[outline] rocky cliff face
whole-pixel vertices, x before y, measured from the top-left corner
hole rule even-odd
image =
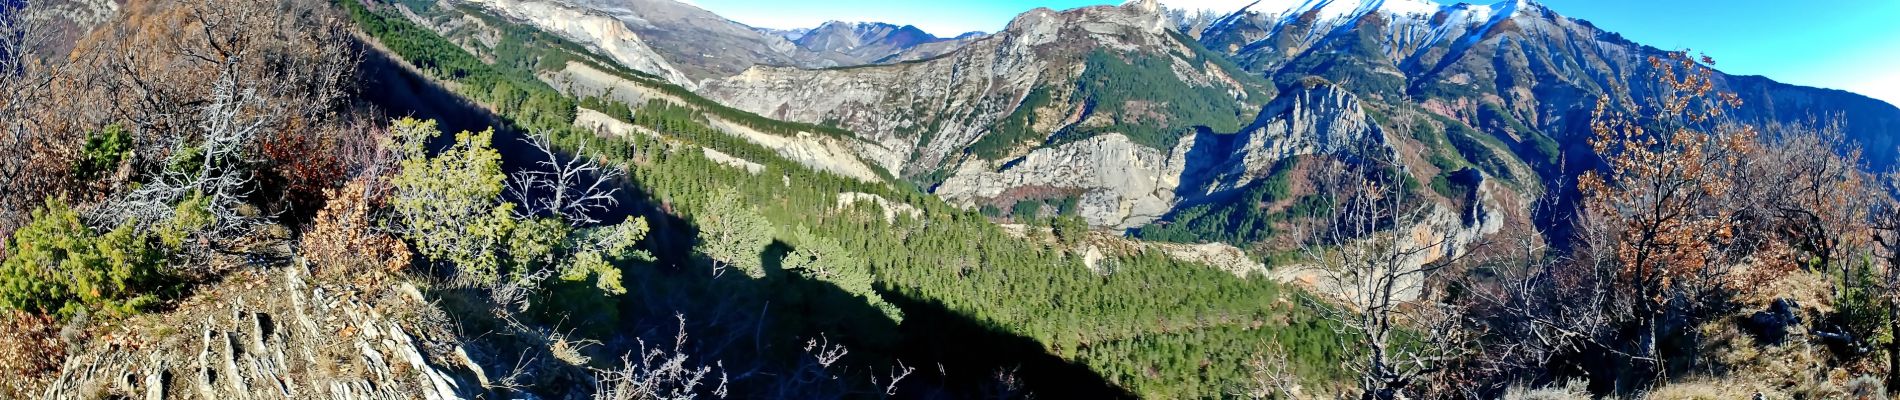
[[[467,0],[472,3],[494,11],[506,17],[521,20],[567,39],[590,46],[592,51],[609,57],[623,66],[659,77],[688,88],[697,87],[694,78],[677,68],[657,52],[620,17],[561,2],[522,0]]]
[[[1092,225],[1120,229],[1137,227],[1159,219],[1180,204],[1236,190],[1266,176],[1277,162],[1300,155],[1323,155],[1351,158],[1356,152],[1372,150],[1387,151],[1385,131],[1375,124],[1352,93],[1332,85],[1318,85],[1286,93],[1266,106],[1256,122],[1240,132],[1227,133],[1202,130],[1181,140],[1174,148],[1165,151],[1136,144],[1121,135],[1105,135],[1053,147],[1039,148],[1019,158],[998,161],[976,160],[962,164],[935,192],[954,203],[973,205],[1020,197],[1013,192],[1050,189],[1080,193],[1079,214]]]
[[[830,68],[920,59],[942,54],[969,42],[969,38],[939,39],[913,27],[884,24],[831,24],[813,29],[789,31],[762,30],[741,24],[686,3],[673,0],[453,0],[521,21],[562,36],[611,57],[627,67],[657,76],[684,87],[696,88],[702,80],[731,76],[756,65],[795,66],[805,68]]]
[[[811,70],[781,67],[756,67],[737,76],[707,83],[700,93],[723,103],[770,117],[803,122],[829,122],[853,131],[896,155],[875,159],[887,169],[913,175],[944,169],[960,170],[968,149],[1012,115],[1034,116],[1024,129],[1035,132],[1013,142],[1000,144],[1016,156],[1041,145],[1034,144],[1056,131],[1080,124],[1143,118],[1134,106],[1113,112],[1099,112],[1094,106],[1075,101],[1078,78],[1088,71],[1087,60],[1098,51],[1129,59],[1151,56],[1171,80],[1219,92],[1210,102],[1231,104],[1262,101],[1246,97],[1254,88],[1243,86],[1213,60],[1197,57],[1195,48],[1167,32],[1165,16],[1137,6],[1084,8],[1061,13],[1041,8],[1021,15],[1004,30],[939,58],[914,63],[827,70]],[[1032,105],[1031,92],[1040,89],[1052,94],[1052,101]],[[1175,130],[1186,130],[1189,126],[1168,126]]]
[[[1266,176],[1276,162],[1304,154],[1351,158],[1358,151],[1390,151],[1388,132],[1371,117],[1360,96],[1342,86],[1316,79],[1292,83],[1283,94],[1253,109],[1236,127],[1218,131],[1205,125],[1174,125],[1162,130],[1176,136],[1172,143],[1138,139],[1143,127],[1126,121],[1152,118],[1157,105],[1104,104],[1092,84],[1125,76],[1090,70],[1114,63],[1097,62],[1105,50],[1124,60],[1163,53],[1163,79],[1183,88],[1213,88],[1220,102],[1247,104],[1261,94],[1213,60],[1195,58],[1197,47],[1168,32],[1170,16],[1138,2],[1123,7],[1095,7],[1062,12],[1035,10],[1020,17],[1005,30],[938,59],[910,64],[831,70],[760,67],[731,78],[708,82],[701,93],[738,108],[785,120],[834,123],[857,133],[868,142],[860,152],[886,168],[915,178],[935,172],[944,178],[932,191],[957,205],[1008,207],[1013,201],[1056,193],[1077,196],[1079,214],[1094,226],[1121,229],[1135,228],[1164,217],[1180,205],[1240,189]],[[983,156],[972,149],[1014,128],[1030,133],[996,157]],[[1130,103],[1154,101],[1155,93],[1135,93]]]
[[[1289,10],[1244,8],[1203,28],[1196,36],[1211,49],[1227,53],[1245,68],[1283,83],[1309,75],[1323,76],[1370,98],[1394,104],[1417,104],[1490,133],[1508,137],[1546,136],[1565,144],[1579,143],[1589,136],[1588,119],[1598,97],[1608,97],[1626,111],[1644,106],[1657,95],[1646,58],[1665,54],[1663,50],[1638,44],[1581,20],[1567,17],[1529,0],[1509,0],[1488,4],[1441,4],[1419,0],[1385,1],[1329,0],[1310,2]],[[1849,135],[1868,149],[1868,158],[1878,170],[1894,163],[1896,140],[1889,132],[1900,127],[1900,108],[1850,93],[1788,85],[1759,77],[1718,75],[1718,89],[1740,94],[1745,104],[1734,115],[1758,123],[1806,121],[1815,115],[1842,115]]]

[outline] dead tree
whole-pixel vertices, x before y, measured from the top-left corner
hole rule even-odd
[[[196,205],[213,217],[207,232],[218,234],[238,233],[250,223],[252,217],[239,214],[237,209],[251,194],[253,177],[249,165],[255,161],[250,151],[251,145],[274,121],[272,115],[259,111],[265,106],[255,87],[248,87],[234,69],[241,57],[232,55],[212,87],[209,102],[201,107],[199,124],[203,137],[196,146],[178,148],[175,152],[182,156],[178,161],[198,164],[189,168],[169,169],[152,181],[133,190],[117,201],[107,203],[91,216],[102,226],[129,223],[150,225],[171,221],[177,209],[174,205],[192,196],[201,196],[203,202]]]
[[[511,174],[508,186],[509,195],[518,201],[517,215],[523,219],[544,215],[558,216],[573,225],[591,225],[601,223],[593,214],[608,211],[618,205],[616,181],[624,173],[618,168],[604,167],[583,155],[588,153],[583,146],[564,160],[554,149],[547,134],[534,134],[521,140],[537,151],[544,158],[531,167]]]
[[[297,135],[315,138],[341,129],[325,129],[324,124],[335,124],[355,83],[357,60],[345,29],[329,8],[313,2],[264,2],[233,0],[198,0],[167,8],[132,12],[83,58],[101,72],[90,80],[108,113],[103,119],[126,124],[135,135],[135,164],[147,175],[141,185],[117,194],[88,214],[95,224],[136,223],[146,225],[171,221],[180,201],[197,196],[201,201],[190,204],[213,220],[204,232],[218,238],[241,233],[264,213],[238,213],[239,205],[254,203],[259,169],[266,164],[257,147],[270,135]],[[328,153],[304,155],[310,157],[336,157]]]
[[[1333,297],[1336,303],[1318,302],[1325,315],[1337,325],[1345,347],[1357,355],[1345,364],[1359,377],[1357,384],[1362,400],[1405,398],[1419,390],[1412,385],[1442,371],[1448,363],[1462,356],[1468,341],[1454,327],[1463,318],[1460,310],[1451,304],[1433,301],[1428,279],[1436,272],[1454,264],[1465,252],[1454,248],[1447,235],[1435,238],[1416,238],[1413,230],[1428,225],[1433,206],[1414,197],[1405,184],[1408,172],[1394,153],[1383,145],[1369,144],[1349,161],[1339,161],[1330,169],[1336,172],[1320,181],[1322,193],[1334,204],[1334,217],[1306,241],[1303,250],[1319,277],[1319,290]]]

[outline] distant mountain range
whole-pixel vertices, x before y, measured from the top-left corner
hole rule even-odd
[[[788,66],[804,68],[825,68],[905,61],[932,57],[959,47],[977,36],[968,34],[948,39],[935,37],[914,27],[877,23],[852,23],[834,22],[807,29],[783,30],[753,28],[688,4],[672,0],[457,0],[526,22],[588,46],[630,68],[658,76],[692,89],[702,80],[730,76],[757,65]]]
[[[1602,97],[1618,110],[1635,111],[1655,104],[1647,58],[1667,54],[1527,0],[1445,5],[1424,0],[1311,0],[1286,9],[1250,3],[1231,11],[1170,10],[1153,0],[1059,11],[1039,8],[1022,13],[1001,32],[940,38],[908,25],[833,22],[807,29],[777,30],[750,27],[672,0],[464,0],[557,33],[598,50],[630,68],[665,78],[725,105],[777,119],[833,126],[853,133],[855,156],[966,207],[1008,208],[1020,202],[1073,202],[1091,225],[1140,232],[1142,227],[1179,222],[1187,208],[1221,206],[1309,156],[1336,157],[1369,144],[1409,154],[1407,169],[1419,182],[1438,183],[1437,202],[1445,207],[1432,235],[1466,237],[1482,234],[1508,213],[1598,163],[1588,144],[1590,113]],[[1762,77],[1722,75],[1716,84],[1746,101],[1736,117],[1758,123],[1788,123],[1840,117],[1875,170],[1895,165],[1900,108],[1848,92],[1787,85]],[[1288,193],[1274,203],[1241,208],[1285,208],[1300,193]]]

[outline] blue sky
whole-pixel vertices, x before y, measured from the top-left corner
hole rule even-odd
[[[1900,0],[1537,0],[1561,14],[1587,20],[1636,41],[1661,48],[1690,48],[1717,58],[1718,68],[1730,73],[1762,75],[1788,83],[1849,90],[1900,105]],[[1059,9],[1102,4],[1119,4],[1122,0],[830,0],[789,2],[782,0],[684,0],[740,22],[763,27],[782,28],[813,27],[827,20],[876,21],[913,25],[943,37],[974,30],[993,31],[1001,29],[1015,15],[1038,6]],[[1252,0],[1163,0],[1168,5],[1222,9],[1236,8]],[[1263,0],[1267,3],[1296,3],[1302,0]]]

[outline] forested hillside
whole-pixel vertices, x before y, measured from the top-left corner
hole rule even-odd
[[[853,175],[836,164],[882,165],[872,153],[814,163],[810,143],[876,144],[878,137],[821,121],[785,122],[722,104],[523,21],[455,0],[132,0],[69,49],[42,44],[49,33],[28,3],[0,2],[0,200],[0,397],[9,398],[1149,398],[1884,398],[1900,386],[1900,211],[1894,177],[1872,173],[1840,123],[1764,124],[1736,116],[1745,99],[1725,90],[1709,59],[1668,52],[1646,60],[1659,107],[1630,110],[1600,98],[1588,119],[1589,137],[1565,147],[1494,105],[1470,116],[1395,103],[1357,79],[1231,76],[1240,67],[1180,33],[1114,25],[1161,15],[1153,1],[1064,13],[1040,9],[1019,22],[1084,36],[1105,29],[1166,46],[1150,53],[1063,49],[1078,81],[1024,88],[1019,103],[958,149],[964,159],[1003,162],[941,182],[981,187],[1015,169],[1160,158],[1178,166],[1166,211],[1124,232],[1089,225],[1079,209],[1102,206],[1087,191],[1030,185],[975,204],[938,198],[913,169]],[[1088,123],[1043,110],[1069,101],[1090,108]],[[1127,151],[1126,158],[1077,157],[1073,150]]]

